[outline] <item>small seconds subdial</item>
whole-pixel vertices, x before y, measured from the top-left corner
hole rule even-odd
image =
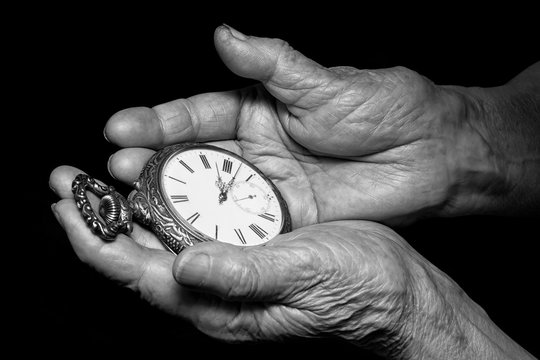
[[[243,181],[235,184],[231,189],[233,201],[238,207],[247,212],[255,215],[264,214],[268,210],[270,199],[268,193],[254,183]]]

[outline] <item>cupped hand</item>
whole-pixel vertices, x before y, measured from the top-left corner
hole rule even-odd
[[[367,221],[342,221],[308,226],[278,236],[263,246],[241,247],[219,242],[200,243],[185,249],[176,257],[165,249],[153,234],[136,224],[130,237],[122,234],[109,243],[92,234],[76,206],[71,191],[72,178],[82,171],[63,165],[54,170],[50,178],[50,185],[61,198],[52,208],[79,258],[109,278],[139,293],[144,300],[170,314],[186,320],[208,335],[227,341],[277,340],[292,337],[338,337],[392,359],[446,358],[459,359],[528,359],[533,357],[511,340],[490,320],[488,315],[476,304],[449,278],[411,248],[400,236],[384,225]]]
[[[50,184],[61,199],[52,209],[79,257],[107,277],[140,293],[143,299],[169,313],[188,320],[203,332],[213,337],[229,341],[274,340],[294,336],[304,337],[337,336],[390,352],[403,345],[402,339],[409,317],[407,304],[415,304],[415,278],[419,261],[413,250],[392,230],[382,225],[364,221],[346,221],[308,226],[274,238],[264,246],[240,247],[218,242],[203,243],[187,248],[177,257],[164,249],[153,234],[136,225],[131,236],[119,235],[113,242],[106,242],[91,233],[76,207],[70,190],[71,180],[80,170],[63,165],[51,173]]]
[[[253,163],[275,182],[289,204],[294,227],[335,220],[362,219],[385,221],[407,221],[427,213],[454,214],[456,200],[451,196],[455,186],[452,169],[456,154],[452,149],[462,147],[455,138],[463,125],[456,120],[457,97],[414,72],[404,68],[368,71],[345,67],[326,68],[307,58],[281,40],[246,36],[224,26],[216,30],[215,41],[218,52],[227,66],[238,75],[258,80],[260,84],[242,90],[198,95],[149,108],[130,108],[115,114],[106,125],[105,134],[110,141],[128,149],[121,150],[110,159],[110,170],[115,177],[128,183],[133,182],[153,151],[136,147],[157,149],[174,143],[196,141],[200,142],[217,141],[216,145],[224,147],[241,155]],[[471,141],[463,146],[472,146]]]

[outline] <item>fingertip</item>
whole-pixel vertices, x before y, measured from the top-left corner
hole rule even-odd
[[[247,36],[224,24],[216,29],[214,39],[217,51],[226,66],[237,75],[265,82],[272,81],[287,88],[297,83],[301,79],[313,77],[314,73],[325,68],[321,66],[292,48],[286,41],[276,38],[270,38],[251,36]],[[321,76],[327,74],[323,72]]]
[[[72,198],[72,189],[71,191],[73,181],[77,175],[84,172],[74,167],[65,165],[61,165],[54,169],[51,173],[49,177],[49,186],[53,192],[62,198]]]
[[[224,64],[234,73],[239,76],[261,81],[269,92],[283,103],[303,107],[314,107],[313,103],[317,104],[326,101],[323,95],[320,100],[316,95],[306,96],[311,93],[319,94],[314,89],[318,88],[325,89],[328,83],[335,80],[335,74],[329,71],[324,67],[300,53],[283,40],[276,38],[268,38],[252,36],[247,36],[228,26],[224,25],[217,28],[214,35],[215,47]]]
[[[187,248],[177,256],[173,266],[173,276],[178,283],[194,290],[206,292],[230,300],[258,300],[275,298],[290,290],[290,285],[295,282],[290,279],[296,275],[294,271],[295,264],[284,262],[279,258],[280,252],[269,252],[267,248],[257,247],[242,247],[220,242],[206,242]]]
[[[222,298],[232,300],[255,300],[268,299],[281,295],[283,290],[287,290],[291,282],[289,268],[276,267],[280,262],[279,257],[275,263],[272,256],[277,253],[270,254],[260,247],[242,247],[220,242],[205,242],[187,248],[178,255],[173,265],[173,275],[176,281],[183,286],[187,286],[194,290],[210,293]]]
[[[204,252],[190,252],[181,257],[182,258],[178,262],[175,260],[173,275],[177,282],[182,285],[192,287],[197,287],[204,286],[209,275],[211,264],[211,260],[208,254]]]
[[[137,180],[143,168],[155,151],[144,148],[126,148],[118,151],[109,157],[107,167],[110,175],[115,179],[131,185]]]
[[[111,142],[107,135],[107,128],[106,126],[103,130],[103,135],[106,141],[110,143],[111,143]]]
[[[110,118],[104,128],[104,136],[107,141],[122,147],[139,146],[144,146],[153,147],[159,145],[162,140],[162,133],[159,121],[154,110],[147,107],[134,107],[119,111]]]
[[[224,24],[218,27],[217,27],[214,33],[214,40],[219,42],[224,41],[237,40],[244,41],[248,39],[249,37],[230,26],[226,24]]]
[[[53,169],[50,174],[49,179],[49,183],[51,187],[53,187],[58,188],[58,184],[61,179],[63,178],[65,173],[71,171],[70,166],[66,165],[60,165]]]
[[[201,287],[212,291],[215,286],[214,281],[220,281],[214,275],[223,273],[223,260],[228,258],[230,254],[232,245],[219,242],[204,242],[184,249],[176,258],[173,265],[173,275],[177,282],[183,285],[193,287]]]
[[[73,200],[69,199],[62,199],[56,203],[54,207],[53,212],[57,220],[68,234],[79,231],[75,230],[81,223],[83,224],[81,216]]]
[[[216,29],[214,36],[215,47],[222,60],[229,69],[234,73],[240,76],[257,80],[262,80],[271,75],[271,60],[273,49],[270,39],[259,38],[250,36],[249,37],[226,25],[222,25]]]
[[[57,204],[56,203],[52,203],[50,207],[53,214],[57,221],[61,226],[63,229],[64,227],[64,226],[60,217],[60,214],[57,212],[56,207]]]
[[[226,41],[227,39],[230,35],[230,31],[228,26],[224,24],[217,27],[214,32],[214,41],[217,45],[218,42]]]

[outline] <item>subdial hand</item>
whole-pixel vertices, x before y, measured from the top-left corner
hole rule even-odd
[[[247,199],[252,199],[256,197],[256,195],[249,195],[243,198],[237,199],[234,200],[237,201],[241,201]]]
[[[243,181],[237,181],[231,189],[231,196],[234,204],[244,211],[256,215],[262,214],[267,211],[270,200],[266,192],[254,183]]]

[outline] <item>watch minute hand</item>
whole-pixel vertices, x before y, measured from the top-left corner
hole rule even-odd
[[[227,185],[227,190],[233,185],[236,177],[243,163],[240,163],[240,164],[235,173]]]

